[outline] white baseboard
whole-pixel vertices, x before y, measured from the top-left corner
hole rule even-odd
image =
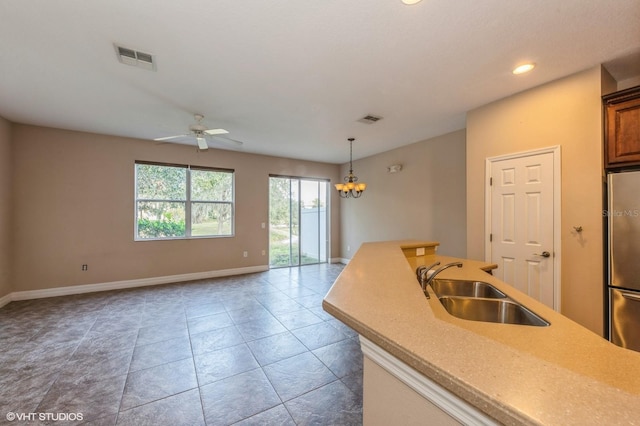
[[[211,271],[156,277],[111,282],[71,286],[48,289],[14,292],[0,298],[0,307],[12,301],[25,300],[95,292],[147,286],[180,282],[236,275],[267,271],[269,269],[268,265],[262,265],[258,266]]]
[[[0,298],[0,308],[12,301],[12,294],[10,293]]]
[[[336,263],[347,264],[349,259],[339,258],[331,258],[329,261],[329,263],[334,264]]]

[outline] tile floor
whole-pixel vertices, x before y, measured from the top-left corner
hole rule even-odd
[[[39,420],[31,422],[7,421],[8,413],[82,413],[82,422],[62,421],[50,422],[55,425],[81,423],[100,425],[287,425],[292,424],[355,425],[362,424],[362,356],[355,332],[322,310],[321,301],[344,265],[324,264],[272,270],[260,273],[175,284],[26,301],[13,302],[0,309],[0,424],[38,424]]]

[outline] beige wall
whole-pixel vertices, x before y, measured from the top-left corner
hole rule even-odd
[[[151,141],[139,140],[14,124],[12,139],[14,166],[14,188],[13,221],[16,236],[13,246],[14,254],[13,291],[21,291],[126,280],[266,265],[269,259],[260,252],[268,249],[268,229],[261,229],[261,223],[268,223],[268,175],[273,174],[339,179],[339,166],[219,150],[198,153],[194,147],[174,144],[159,145]],[[228,238],[133,242],[134,224],[134,160],[142,160],[230,168],[235,169],[236,217],[236,237]],[[332,196],[331,221],[331,255],[339,258],[339,203]],[[81,264],[88,264],[88,271],[81,272]],[[242,252],[248,250],[249,256],[244,258]]]
[[[562,300],[561,313],[599,334],[603,334],[603,255],[602,180],[602,122],[601,97],[604,81],[610,89],[610,77],[598,67],[585,71],[470,111],[467,116],[467,255],[471,258],[484,259],[484,214],[484,189],[485,158],[495,156],[557,145],[561,146],[562,211],[561,216],[561,270]],[[582,226],[584,230],[581,234],[574,233],[573,226]]]
[[[465,131],[461,130],[366,158],[353,162],[354,172],[362,182],[369,186],[360,199],[341,199],[342,249],[343,258],[351,258],[362,242],[404,239],[427,239],[441,242],[438,253],[464,257],[466,252],[465,205]],[[402,172],[390,174],[386,168],[393,164],[403,164]],[[348,173],[348,164],[342,167],[342,177]]]
[[[11,191],[11,172],[12,168],[11,155],[11,124],[6,120],[0,117],[0,299],[12,292],[11,277]]]

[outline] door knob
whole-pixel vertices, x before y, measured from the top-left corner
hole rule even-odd
[[[541,256],[542,257],[547,258],[551,256],[549,252],[548,251],[544,251],[540,254],[534,253],[533,255],[537,256]]]

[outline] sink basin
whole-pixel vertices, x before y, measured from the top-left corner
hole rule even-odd
[[[537,326],[548,326],[551,324],[525,307],[511,300],[482,298],[452,297],[446,296],[439,299],[442,304],[450,314],[459,318],[468,320],[510,324]]]
[[[495,287],[488,283],[480,281],[456,280],[434,279],[431,284],[432,288],[438,297],[451,296],[477,297],[484,298],[506,298],[507,296]]]

